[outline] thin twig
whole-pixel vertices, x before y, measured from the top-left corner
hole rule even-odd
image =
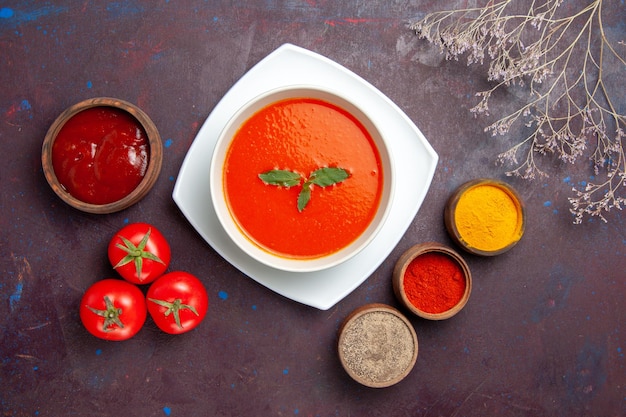
[[[592,1],[571,15],[561,17],[557,13],[563,0],[532,1],[526,14],[509,13],[514,0],[490,1],[485,6],[430,13],[410,26],[419,36],[438,46],[448,59],[458,60],[462,56],[466,56],[468,65],[489,61],[487,80],[494,83],[491,88],[475,93],[480,101],[470,110],[476,115],[488,115],[490,101],[495,91],[515,85],[527,87],[529,100],[520,107],[485,128],[495,136],[507,135],[514,124],[522,121],[532,132],[498,156],[498,161],[515,166],[506,173],[528,179],[548,175],[538,167],[535,155],[553,154],[562,161],[572,164],[579,162],[584,154],[593,162],[595,180],[602,172],[602,178],[597,183],[589,182],[581,189],[573,188],[573,196],[569,200],[575,223],[581,223],[585,216],[596,216],[606,222],[605,214],[614,208],[621,210],[626,203],[626,160],[622,140],[625,136],[626,116],[617,112],[611,92],[603,77],[608,65],[618,65],[620,71],[626,70],[626,58],[618,52],[617,45],[624,46],[624,40],[612,45],[606,36],[602,18],[603,0]]]

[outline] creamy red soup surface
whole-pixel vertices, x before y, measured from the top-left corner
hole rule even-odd
[[[231,215],[244,234],[258,246],[279,256],[302,259],[322,257],[336,252],[349,245],[365,231],[372,221],[380,204],[383,187],[383,171],[380,154],[370,134],[354,116],[339,107],[321,100],[308,98],[292,98],[270,104],[251,116],[236,133],[226,153],[223,188]],[[284,177],[290,178],[290,185],[279,185],[266,179]]]

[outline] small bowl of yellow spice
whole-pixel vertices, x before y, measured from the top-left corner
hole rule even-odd
[[[481,178],[464,183],[451,195],[446,205],[444,213],[444,221],[449,234],[456,243],[469,253],[482,256],[493,256],[501,254],[509,250],[516,245],[523,235],[525,227],[525,209],[519,194],[509,185],[499,180]]]

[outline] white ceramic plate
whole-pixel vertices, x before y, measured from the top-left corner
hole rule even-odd
[[[432,180],[438,160],[438,156],[421,132],[393,102],[365,80],[331,60],[308,50],[285,43],[252,68],[233,86],[216,106],[200,129],[185,158],[174,187],[173,198],[186,218],[204,239],[223,257],[246,275],[275,292],[295,301],[324,310],[330,308],[350,293],[369,277],[391,252],[403,235],[419,210]],[[367,247],[348,261],[332,268],[317,272],[296,273],[277,270],[260,263],[247,255],[230,240],[217,218],[210,195],[209,178],[209,165],[219,134],[233,114],[243,105],[259,94],[278,87],[298,84],[318,85],[333,88],[347,100],[356,103],[379,127],[390,149],[396,176],[396,189],[390,213],[385,225]]]

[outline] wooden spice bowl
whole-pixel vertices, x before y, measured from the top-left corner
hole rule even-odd
[[[86,100],[73,105],[63,111],[51,125],[44,139],[42,147],[42,166],[45,177],[54,192],[67,204],[81,211],[96,214],[105,214],[120,211],[134,204],[143,198],[151,189],[155,183],[161,170],[163,154],[161,138],[155,125],[146,113],[133,104],[123,100],[105,97],[99,97]],[[120,110],[126,113],[139,124],[146,134],[149,149],[148,164],[142,179],[134,189],[118,200],[102,204],[95,204],[83,201],[70,194],[58,178],[53,166],[53,146],[63,126],[73,117],[83,111],[96,107],[108,107]]]
[[[418,340],[414,329],[406,317],[396,309],[385,304],[371,303],[356,309],[346,318],[339,329],[338,348],[338,354],[344,370],[356,381],[365,386],[373,388],[383,388],[396,384],[405,378],[411,371],[416,363],[418,352]]]
[[[518,193],[511,186],[504,182],[492,179],[482,178],[466,182],[457,188],[449,198],[444,211],[444,222],[447,230],[452,240],[468,253],[481,256],[495,256],[507,252],[517,244],[524,234],[526,219],[526,213],[524,204]],[[472,213],[472,221],[461,225],[457,212],[461,198],[469,192],[474,192],[480,188],[491,189],[492,199],[483,196],[474,208],[475,212]],[[462,210],[468,210],[465,206]]]
[[[472,283],[472,278],[470,270],[464,259],[456,252],[451,248],[435,242],[427,242],[415,245],[402,254],[398,260],[394,268],[392,282],[394,293],[399,302],[406,308],[414,314],[425,319],[434,320],[443,320],[451,318],[462,310],[468,301],[471,293]],[[432,253],[446,256],[442,259],[450,260],[452,265],[459,268],[464,278],[464,288],[458,297],[458,301],[450,306],[446,305],[445,311],[433,312],[425,311],[411,302],[407,294],[405,284],[405,279],[407,276],[407,270],[413,261],[423,255]],[[440,293],[436,287],[431,290],[435,294]],[[451,300],[445,300],[449,304]]]

